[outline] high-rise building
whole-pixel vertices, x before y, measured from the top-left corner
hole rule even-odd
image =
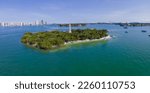
[[[33,26],[38,25],[36,26],[40,25],[44,25],[48,23],[46,21],[45,23],[42,19],[41,21],[37,21],[29,23],[21,22],[0,22],[0,26]]]
[[[42,19],[40,23],[42,24],[40,25],[44,25],[44,21]]]

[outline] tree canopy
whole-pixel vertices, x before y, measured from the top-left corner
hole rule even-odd
[[[100,30],[92,29],[88,29],[80,30],[82,29],[78,29],[76,30],[72,30],[72,33],[57,31],[53,31],[41,32],[33,33],[29,32],[25,33],[21,40],[21,42],[27,45],[37,48],[45,50],[47,50],[60,47],[64,45],[64,43],[66,43],[72,41],[82,40],[91,39],[89,40],[95,39],[99,39],[108,35],[107,32],[109,31],[105,30]]]

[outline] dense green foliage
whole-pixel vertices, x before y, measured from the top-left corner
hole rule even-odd
[[[64,43],[66,43],[72,41],[82,40],[91,39],[91,40],[94,39],[99,39],[108,35],[107,32],[107,30],[102,30],[90,29],[86,29],[84,30],[72,30],[72,33],[64,32],[57,31],[45,32],[31,33],[29,32],[25,33],[21,40],[21,42],[27,45],[29,45],[37,48],[46,50],[54,48],[57,48],[64,45]]]

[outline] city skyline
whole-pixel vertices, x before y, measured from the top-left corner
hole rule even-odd
[[[49,24],[45,21],[43,20],[36,20],[38,21],[28,22],[0,22],[0,26],[34,26],[45,25]]]
[[[62,0],[13,0],[5,0],[1,0],[0,7],[0,22],[30,22],[43,19],[49,23],[78,23],[97,22],[150,22],[150,10],[148,10],[150,7],[149,5],[150,1],[148,0],[99,0]]]

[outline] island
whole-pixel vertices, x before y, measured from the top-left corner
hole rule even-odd
[[[111,38],[110,37],[108,34],[108,31],[104,29],[104,30],[91,29],[87,29],[81,30],[82,29],[78,29],[76,30],[72,30],[72,32],[71,33],[67,32],[57,31],[51,31],[39,32],[33,33],[29,32],[25,33],[21,39],[21,42],[26,45],[36,48],[44,50],[49,50],[59,48],[62,46],[64,46],[68,44],[73,43],[83,42],[99,40]]]

